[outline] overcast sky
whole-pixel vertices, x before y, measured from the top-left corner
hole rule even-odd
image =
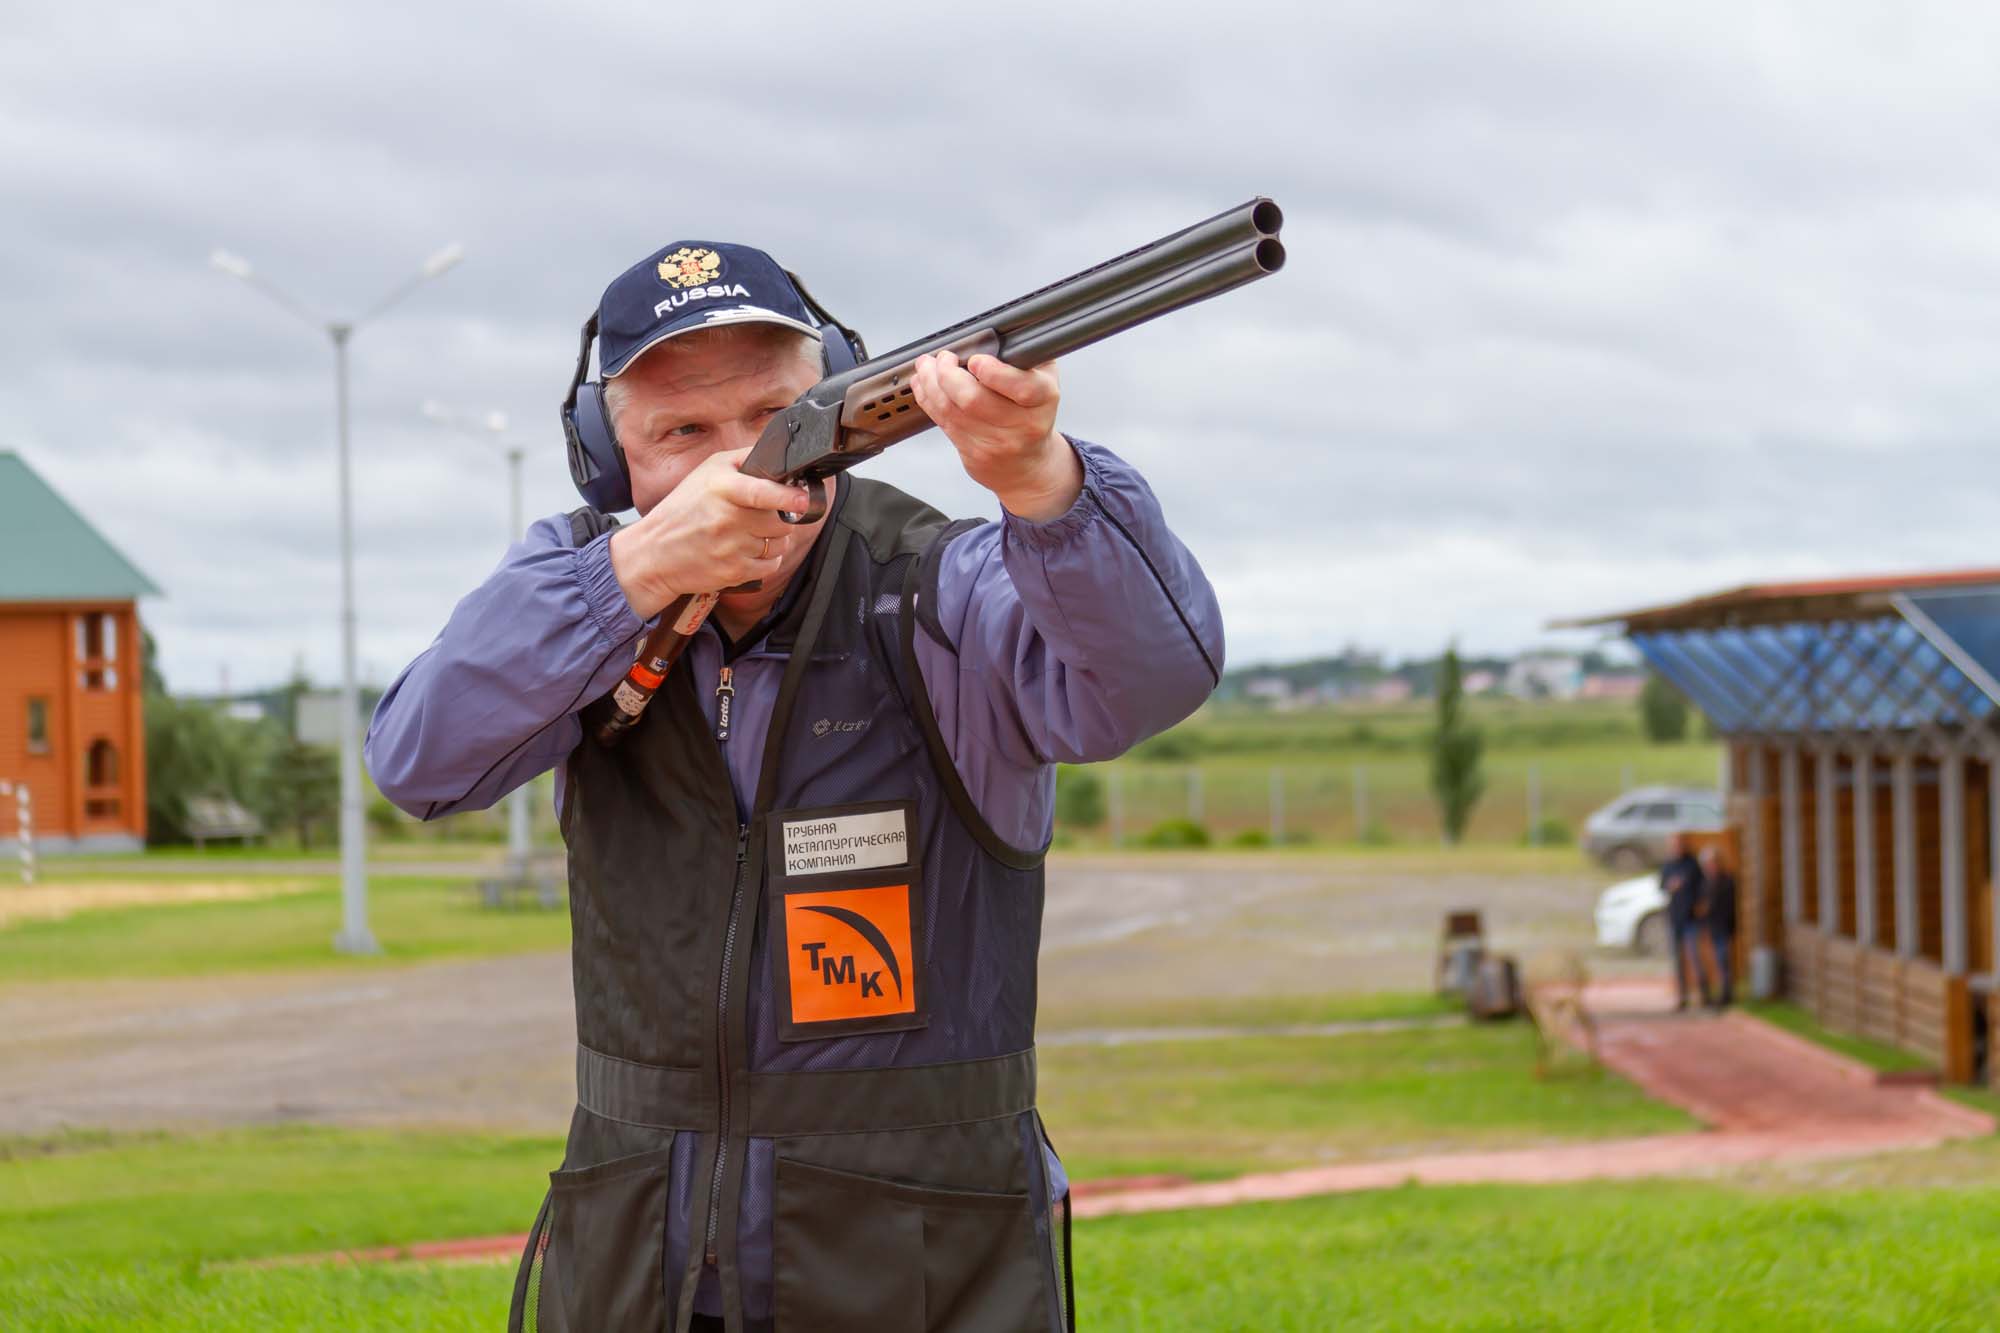
[[[1966,5],[1260,4],[451,5],[348,0],[338,5],[15,6],[0,37],[0,433],[165,589],[142,606],[176,690],[274,682],[298,659],[327,681],[338,669],[332,362],[326,338],[205,262],[219,245],[327,314],[358,312],[455,239],[467,260],[355,337],[353,383],[362,670],[382,683],[423,647],[505,548],[505,468],[490,442],[426,423],[421,401],[505,412],[525,449],[531,514],[573,508],[555,419],[581,321],[610,277],[670,238],[735,239],[769,248],[848,321],[886,348],[1259,193],[1284,206],[1290,265],[1271,280],[1078,354],[1065,365],[1064,427],[1136,462],[1221,591],[1233,664],[1333,651],[1351,640],[1401,653],[1526,647],[1548,619],[1780,577],[2000,563],[1988,518],[2000,485],[2000,89],[1996,11]],[[933,434],[869,467],[958,514],[994,511]]]

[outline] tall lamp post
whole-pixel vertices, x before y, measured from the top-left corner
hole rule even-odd
[[[504,413],[496,410],[478,416],[454,411],[427,400],[420,409],[425,417],[442,425],[465,431],[490,433],[496,443],[504,449],[510,472],[510,541],[525,536],[522,490],[523,446],[506,439],[507,419]],[[510,856],[516,873],[526,876],[530,854],[531,796],[529,784],[524,784],[510,793],[508,807]]]
[[[343,321],[322,317],[256,272],[246,259],[219,248],[210,253],[211,266],[259,291],[287,312],[326,333],[332,342],[335,361],[341,585],[342,667],[340,706],[342,925],[333,942],[338,952],[371,953],[380,951],[367,922],[364,826],[360,774],[359,698],[356,677],[356,622],[354,595],[347,347],[355,329],[387,311],[426,281],[439,276],[463,259],[464,249],[455,242],[434,253],[414,275],[403,281],[357,318]]]

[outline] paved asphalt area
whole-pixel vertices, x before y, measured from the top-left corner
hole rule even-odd
[[[212,978],[40,983],[0,987],[0,1134],[41,1133],[72,1126],[143,1128],[304,1121],[347,1124],[457,1124],[558,1134],[573,1105],[573,1034],[568,955],[549,953],[509,958]],[[1551,876],[1406,873],[1373,869],[1361,858],[1336,862],[1248,857],[1242,859],[1072,858],[1051,863],[1042,972],[1044,1031],[1088,1026],[1102,1014],[1160,1002],[1282,994],[1424,989],[1429,986],[1438,923],[1450,908],[1480,908],[1494,946],[1523,953],[1590,948],[1590,906],[1607,877],[1586,868]],[[1628,959],[1592,958],[1597,976],[1648,966]]]

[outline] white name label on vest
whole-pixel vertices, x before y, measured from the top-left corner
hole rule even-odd
[[[819,817],[781,824],[786,874],[795,876],[902,865],[909,861],[906,811],[898,810]]]

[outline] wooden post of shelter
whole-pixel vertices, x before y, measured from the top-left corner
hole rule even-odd
[[[1855,938],[1862,947],[1872,949],[1877,941],[1876,898],[1876,872],[1873,753],[1864,745],[1855,754],[1850,795],[1851,841],[1853,852],[1855,904]]]
[[[1905,959],[1916,957],[1919,938],[1917,893],[1917,853],[1915,795],[1915,757],[1906,751],[1896,754],[1892,767],[1892,824],[1895,847],[1895,952]]]

